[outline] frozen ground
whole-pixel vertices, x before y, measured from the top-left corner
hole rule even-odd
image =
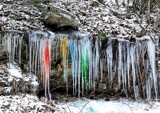
[[[0,96],[0,113],[14,113],[12,112],[19,113],[54,113],[52,112],[59,113],[159,113],[160,111],[160,102],[155,102],[140,100],[135,101],[131,100],[123,99],[107,101],[101,100],[78,99],[75,101],[71,101],[67,103],[66,102],[62,103],[58,103],[53,100],[49,102],[44,101],[40,101],[38,97],[33,95],[25,94],[19,94],[17,93],[16,95],[2,96]],[[17,68],[11,65],[10,64],[10,68],[8,70],[10,74],[10,76],[21,78],[22,76],[21,70],[17,67]]]
[[[121,99],[112,101],[96,100],[91,100],[85,99],[83,100],[78,100],[74,102],[70,102],[66,104],[67,103],[61,103],[58,107],[62,109],[58,109],[60,110],[55,112],[57,113],[61,112],[59,111],[66,113],[159,113],[160,111],[160,103],[158,102],[148,102],[140,100],[136,101],[129,100],[125,99]]]
[[[160,111],[160,103],[158,102],[153,102],[137,101],[133,101],[125,99],[121,99],[112,101],[96,100],[80,99],[76,101],[72,102],[64,103],[58,103],[58,105],[55,101],[49,102],[43,102],[38,99],[37,96],[30,95],[26,94],[16,94],[18,95],[6,96],[0,96],[0,113],[44,113],[88,113],[159,113]]]
[[[54,107],[48,104],[44,103],[38,100],[37,96],[22,94],[18,94],[20,95],[4,96],[0,96],[0,113],[53,113],[54,111]]]

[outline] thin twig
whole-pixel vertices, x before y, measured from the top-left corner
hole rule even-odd
[[[72,113],[68,105],[67,108],[68,108],[70,113]]]
[[[86,103],[82,108],[79,113],[82,113],[82,111],[84,108],[90,101]]]

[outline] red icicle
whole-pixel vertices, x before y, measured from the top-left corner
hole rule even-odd
[[[44,56],[44,59],[45,71],[47,75],[49,73],[50,61],[50,55],[49,46],[47,42],[44,48],[44,54],[43,52]]]
[[[48,42],[46,43],[45,44],[43,50],[42,64],[42,66],[43,72],[42,70],[43,74],[43,81],[42,79],[44,85],[44,82],[45,84],[44,79],[47,83],[48,82],[49,76],[50,60],[50,56],[51,58],[50,54],[50,50]]]

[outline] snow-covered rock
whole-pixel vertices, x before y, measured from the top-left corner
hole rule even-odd
[[[3,95],[10,95],[18,93],[23,93],[21,92],[36,94],[38,90],[39,85],[37,77],[33,74],[32,75],[28,74],[23,74],[21,69],[18,67],[12,64],[7,65],[9,66],[1,65],[0,68],[0,94]]]

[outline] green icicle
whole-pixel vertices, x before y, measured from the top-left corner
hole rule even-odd
[[[85,46],[83,49],[82,47],[82,68],[81,66],[82,72],[82,76],[83,78],[86,91],[88,91],[88,85],[87,72],[87,51]]]

